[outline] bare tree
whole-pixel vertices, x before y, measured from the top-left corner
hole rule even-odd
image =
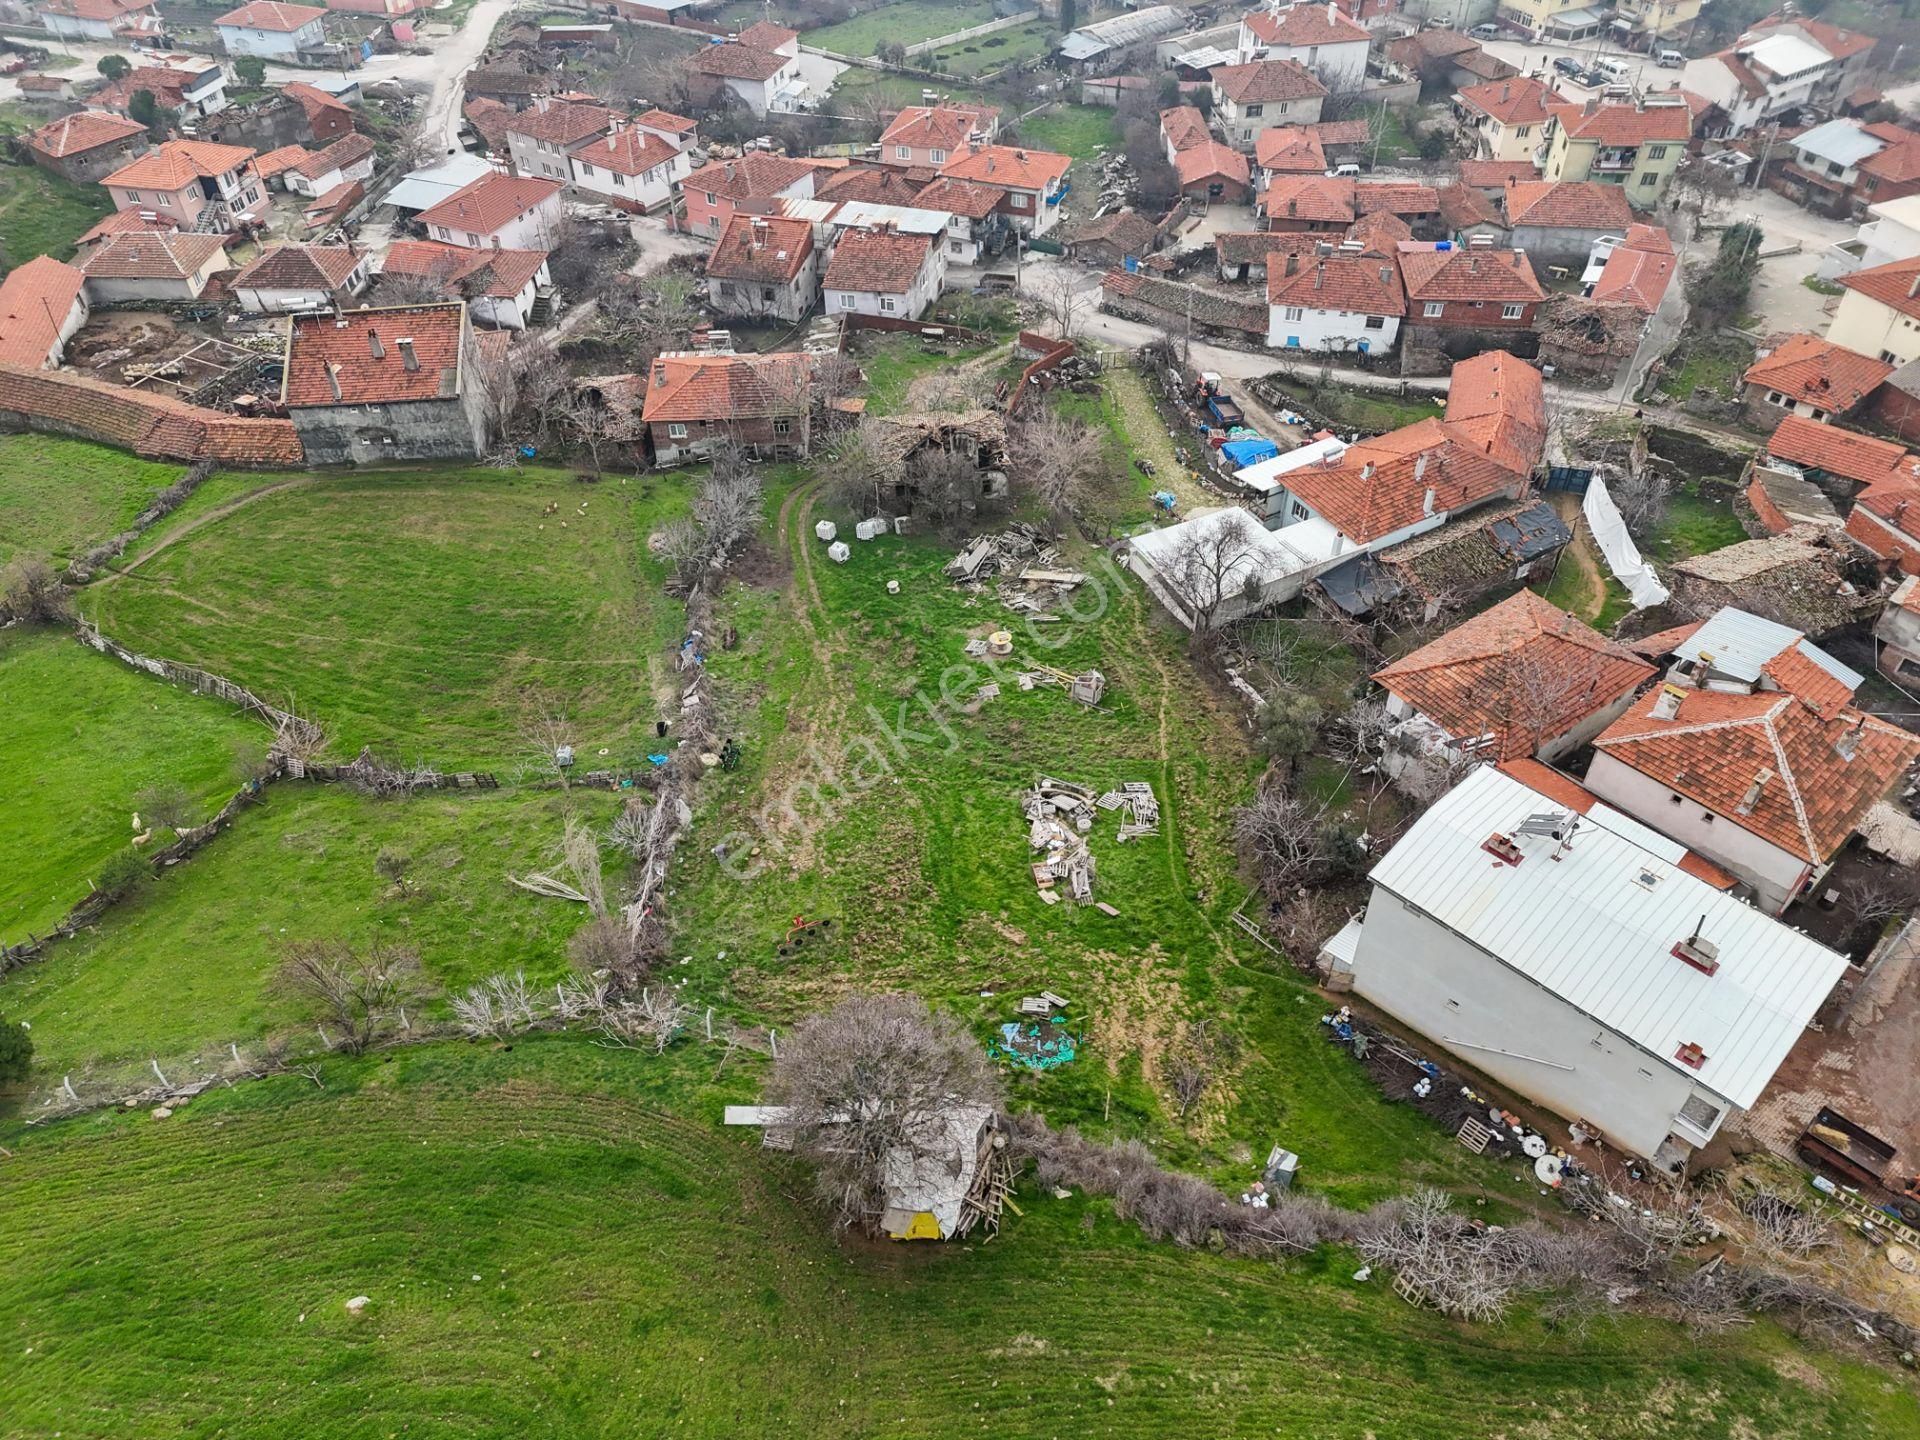
[[[194,800],[185,787],[175,782],[161,782],[144,788],[134,796],[134,808],[150,826],[160,826],[178,833],[191,825],[196,808]]]
[[[1258,539],[1253,521],[1242,510],[1230,509],[1215,516],[1187,522],[1163,570],[1192,616],[1194,644],[1201,644],[1213,628],[1215,617],[1227,599],[1259,584],[1253,564]]]
[[[620,416],[595,393],[575,389],[565,403],[560,415],[565,430],[587,453],[590,473],[596,476],[603,474],[602,454],[604,447],[613,442],[616,432],[623,423]]]
[[[905,478],[915,499],[917,512],[936,528],[943,528],[984,507],[983,476],[971,446],[959,448],[928,442],[909,457],[905,467]]]
[[[1649,464],[1641,467],[1636,474],[1631,468],[1607,476],[1607,488],[1630,533],[1643,542],[1653,540],[1664,523],[1673,486],[1670,478],[1660,467]]]
[[[1889,866],[1875,872],[1855,884],[1848,898],[1857,919],[1862,925],[1881,926],[1890,920],[1912,916],[1920,905],[1920,874],[1903,866]]]
[[[810,367],[809,380],[812,402],[817,408],[830,409],[834,403],[860,393],[864,387],[864,378],[858,364],[846,355],[837,351],[815,357]]]
[[[884,1208],[888,1174],[901,1165],[949,1163],[954,1157],[951,1120],[958,1107],[984,1106],[997,1110],[1001,1103],[1000,1080],[981,1046],[955,1017],[932,1014],[920,998],[900,995],[852,996],[830,1011],[805,1020],[781,1045],[768,1090],[769,1103],[788,1107],[796,1145],[816,1165],[819,1191],[841,1226],[873,1226]]]
[[[600,297],[595,323],[599,336],[620,352],[626,368],[633,373],[647,373],[658,354],[665,350],[683,348],[690,333],[703,317],[693,301],[693,282],[685,273],[665,268],[634,280],[623,276]]]
[[[1190,1025],[1170,1052],[1163,1069],[1178,1106],[1178,1116],[1183,1121],[1211,1086],[1221,1070],[1231,1064],[1235,1053],[1233,1038],[1210,1020],[1200,1020]]]
[[[602,1042],[621,1048],[644,1049],[660,1054],[683,1032],[695,1015],[692,1007],[679,1000],[672,990],[661,987],[649,987],[630,999],[611,1002],[597,1015]]]
[[[745,452],[736,446],[729,445],[715,448],[711,470],[694,505],[694,516],[704,535],[707,561],[719,560],[758,533],[763,517],[763,487],[759,476],[746,461]]]
[[[1105,472],[1105,453],[1099,438],[1087,424],[1063,417],[1044,407],[1014,430],[1011,448],[1015,461],[1048,509],[1057,515],[1080,509]]]
[[[590,913],[597,918],[608,916],[608,909],[603,882],[599,838],[596,832],[577,817],[571,814],[566,817],[561,847],[562,862],[575,887],[586,899]]]
[[[1097,290],[1078,289],[1081,277],[1077,270],[1063,265],[1050,265],[1036,278],[1027,281],[1023,288],[1024,297],[1037,306],[1062,339],[1072,340],[1084,317],[1096,302]]]
[[[1241,851],[1253,868],[1262,890],[1271,900],[1285,901],[1317,874],[1321,865],[1320,835],[1326,818],[1324,807],[1293,794],[1281,786],[1269,785],[1258,792],[1252,801],[1234,811],[1234,829]]]
[[[647,977],[659,956],[648,949],[622,916],[607,915],[590,920],[569,938],[567,948],[570,961],[583,976],[622,990],[630,990]]]
[[[451,1000],[456,1020],[464,1034],[472,1038],[505,1038],[530,1030],[539,1022],[541,1015],[523,971],[510,974],[495,974],[475,984]]]
[[[511,350],[510,388],[512,396],[511,423],[514,432],[533,435],[544,443],[558,433],[569,415],[573,399],[572,376],[564,362],[545,338],[522,342]]]
[[[406,1002],[415,995],[419,970],[418,954],[409,947],[378,939],[359,949],[342,940],[316,940],[290,943],[277,976],[280,986],[316,1010],[323,1027],[330,1023],[340,1034],[328,1041],[351,1054],[361,1054],[390,1028]]]
[[[707,541],[699,525],[692,518],[681,518],[664,525],[654,536],[651,549],[672,571],[669,588],[682,593],[695,582],[708,563]]]
[[[557,778],[563,790],[569,788],[568,764],[577,745],[576,729],[563,704],[552,696],[535,696],[530,708],[524,712],[519,733],[529,769],[542,774],[550,773]]]
[[[410,873],[414,863],[411,855],[384,846],[378,853],[374,862],[376,873],[390,884],[398,895],[404,898],[413,894]]]
[[[815,459],[814,472],[820,481],[824,498],[862,514],[871,513],[877,508],[880,488],[898,473],[879,439],[878,430],[872,422],[863,422],[844,433],[826,455]]]
[[[73,613],[70,594],[47,561],[37,556],[21,555],[0,571],[0,621],[10,620],[31,623],[65,623]]]

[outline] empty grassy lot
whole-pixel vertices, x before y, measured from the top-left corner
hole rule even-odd
[[[1059,38],[1060,32],[1055,24],[1042,20],[971,38],[942,48],[922,58],[944,71],[965,76],[975,76],[998,71],[1014,62],[1047,55]]]
[[[79,644],[66,631],[23,628],[0,633],[0,792],[5,798],[0,833],[0,941],[19,944],[30,932],[43,934],[90,890],[90,879],[110,856],[130,843],[136,794],[148,785],[176,784],[185,788],[199,809],[196,823],[210,817],[241,783],[236,760],[243,749],[264,750],[269,737],[263,727],[236,714],[230,706],[140,674]]]
[[[533,895],[510,885],[505,874],[552,865],[568,805],[604,827],[619,803],[605,792],[437,793],[402,802],[373,802],[339,787],[286,782],[269,787],[260,805],[243,813],[230,831],[111,910],[100,923],[40,961],[0,978],[0,1012],[33,1024],[39,1090],[58,1084],[61,1075],[131,1078],[152,1057],[180,1063],[304,1026],[304,1014],[270,984],[287,941],[338,938],[360,943],[378,937],[415,947],[433,990],[457,990],[491,972],[524,968],[530,979],[550,983],[566,974],[565,940],[586,916],[584,906]],[[377,873],[374,861],[384,849],[410,857],[413,865],[404,894]]]
[[[61,565],[91,544],[108,538],[127,527],[158,493],[181,478],[185,466],[149,461],[109,448],[56,436],[21,433],[0,435],[0,565],[19,554],[42,556]]]
[[[1915,1404],[1898,1377],[1797,1352],[1771,1329],[1700,1340],[1659,1323],[1599,1321],[1582,1334],[1555,1330],[1526,1315],[1497,1332],[1458,1326],[1402,1304],[1382,1283],[1354,1284],[1352,1257],[1332,1252],[1285,1264],[1238,1261],[1146,1243],[1103,1204],[1027,1191],[999,1239],[945,1249],[835,1245],[800,1202],[805,1182],[788,1164],[714,1125],[721,1104],[753,1093],[739,1064],[714,1080],[714,1051],[688,1047],[659,1060],[560,1039],[493,1048],[450,1045],[326,1067],[325,1090],[293,1077],[206,1095],[161,1122],[136,1113],[6,1135],[10,1223],[0,1231],[0,1381],[11,1431],[128,1437],[257,1433],[441,1436],[964,1436],[1417,1437],[1697,1435],[1889,1436],[1914,1433]],[[343,1309],[356,1294],[371,1300],[360,1318]]]
[[[63,260],[71,257],[78,237],[113,209],[106,191],[100,186],[78,186],[29,164],[0,164],[0,267],[11,268],[44,253]]]
[[[675,617],[659,600],[660,571],[645,549],[649,534],[686,505],[684,483],[672,478],[585,484],[552,472],[440,471],[322,478],[257,495],[236,507],[198,509],[148,549],[144,563],[87,590],[84,607],[103,629],[137,649],[213,669],[320,720],[338,753],[350,757],[364,745],[397,759],[423,758],[444,768],[502,768],[522,749],[515,736],[531,711],[551,706],[569,713],[585,756],[634,763],[648,747],[656,703],[650,664],[657,664]]]
[[[866,12],[839,23],[804,31],[805,44],[843,54],[864,57],[874,55],[881,44],[891,42],[910,45],[983,24],[995,18],[990,0],[901,0]]]
[[[1091,161],[1102,147],[1111,150],[1121,143],[1121,128],[1117,113],[1106,107],[1063,104],[1023,120],[1018,128],[1021,140],[1030,147],[1069,155],[1079,162]],[[1086,188],[1096,189],[1084,174],[1068,178]]]

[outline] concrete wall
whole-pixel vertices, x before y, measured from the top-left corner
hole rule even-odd
[[[417,460],[477,458],[484,448],[485,426],[482,398],[470,375],[466,375],[467,394],[453,398],[393,405],[294,408],[289,412],[310,466],[375,464]]]
[[[1574,229],[1565,227],[1521,225],[1511,229],[1510,248],[1524,250],[1537,276],[1545,280],[1547,265],[1570,266],[1583,271],[1594,242],[1613,231],[1601,229]]]
[[[1651,1156],[1675,1129],[1678,1112],[1697,1088],[1689,1078],[1392,894],[1376,886],[1370,899],[1353,967],[1355,992],[1492,1078],[1565,1117],[1598,1125],[1611,1143],[1639,1156]],[[1723,1114],[1734,1107],[1705,1091]],[[1711,1136],[1688,1134],[1689,1143],[1702,1143]]]
[[[1251,154],[1263,129],[1314,124],[1320,121],[1323,99],[1317,96],[1288,101],[1266,102],[1258,106],[1260,113],[1256,115],[1245,113],[1248,109],[1224,98],[1216,85],[1213,122],[1227,144]]]
[[[1668,787],[1636,770],[1604,751],[1596,751],[1585,780],[1586,785],[1610,804],[1729,870],[1754,888],[1756,908],[1778,915],[1811,869],[1806,861],[1785,851],[1725,817],[1709,818],[1712,813],[1685,796],[1676,804]]]
[[[819,277],[810,261],[792,282],[783,284],[744,280],[714,279],[710,281],[711,305],[722,315],[756,318],[776,318],[791,323],[797,322],[808,313],[819,298]]]
[[[301,49],[318,48],[323,42],[323,21],[317,19],[292,32],[269,31],[240,26],[216,26],[217,33],[227,53],[237,56],[255,56],[269,60],[286,61],[296,60]]]
[[[122,141],[58,159],[47,156],[36,150],[28,151],[35,164],[77,184],[97,183],[107,175],[129,163],[152,147],[146,135],[142,132]]]

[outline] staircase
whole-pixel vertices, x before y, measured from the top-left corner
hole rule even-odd
[[[529,311],[527,319],[529,325],[544,323],[550,318],[553,312],[553,291],[549,288],[537,290],[535,299]]]

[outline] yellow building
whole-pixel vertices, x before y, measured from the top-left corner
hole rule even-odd
[[[1474,131],[1476,149],[1475,158],[1532,163],[1541,146],[1549,115],[1546,101],[1551,92],[1540,81],[1528,76],[1518,76],[1463,88],[1453,96],[1456,115]]]
[[[1599,0],[1501,0],[1497,16],[1502,20],[1523,27],[1536,35],[1567,39],[1580,39],[1601,33],[1613,8]]]
[[[1631,27],[1631,34],[1656,39],[1673,38],[1692,25],[1702,12],[1703,0],[1615,0],[1614,11],[1617,19],[1628,22]]]
[[[1542,170],[1545,180],[1590,181],[1622,185],[1633,208],[1652,209],[1663,200],[1684,154],[1692,130],[1692,112],[1678,97],[1666,104],[1655,98],[1633,103],[1601,104],[1591,99],[1583,105],[1551,105]]]
[[[1899,367],[1920,356],[1920,257],[1855,271],[1839,280],[1845,291],[1826,336],[1831,343]]]

